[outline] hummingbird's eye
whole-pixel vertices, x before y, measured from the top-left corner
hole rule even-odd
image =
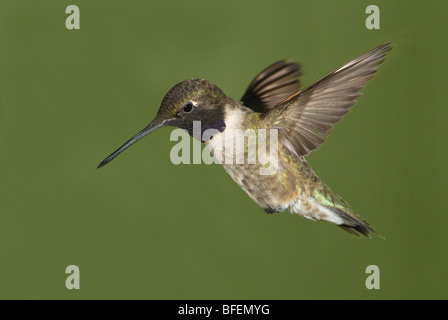
[[[190,113],[193,109],[195,105],[193,102],[187,102],[183,107],[183,109],[182,109],[184,113]]]

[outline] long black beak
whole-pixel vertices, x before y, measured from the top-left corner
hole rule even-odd
[[[144,137],[148,134],[157,129],[161,127],[165,122],[165,120],[161,121],[161,122],[156,119],[150,123],[150,124],[125,143],[110,155],[101,162],[97,167],[97,169],[101,168],[102,167],[111,161],[121,153],[133,144]]]

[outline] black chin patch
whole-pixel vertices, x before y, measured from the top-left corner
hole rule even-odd
[[[208,127],[201,127],[202,135],[201,139],[203,143],[204,142],[208,140],[213,138],[214,134],[218,133],[216,131],[222,132],[225,130],[226,126],[224,122],[224,121],[221,120],[217,122],[217,123],[209,125]],[[204,132],[208,130],[211,130],[207,133],[209,134],[204,135]],[[214,133],[212,132],[215,131]]]
[[[219,121],[215,124],[210,127],[210,129],[215,129],[219,131],[219,132],[223,132],[226,127],[226,126],[223,120]]]

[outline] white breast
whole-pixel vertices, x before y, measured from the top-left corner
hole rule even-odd
[[[219,163],[223,164],[227,163],[231,164],[235,163],[234,161],[235,157],[240,156],[245,156],[240,154],[244,150],[244,146],[241,145],[237,146],[236,143],[240,143],[244,144],[244,139],[235,139],[235,135],[239,133],[242,127],[242,123],[247,112],[242,108],[235,108],[230,111],[226,111],[225,115],[224,120],[226,127],[224,131],[216,134],[208,141],[206,143],[207,146],[213,154],[215,158]],[[233,150],[226,149],[225,146],[226,141],[234,141]],[[226,110],[228,110],[228,106],[226,106]]]

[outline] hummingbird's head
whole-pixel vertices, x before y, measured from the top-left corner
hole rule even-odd
[[[200,79],[188,79],[176,85],[167,93],[163,99],[157,114],[153,121],[99,164],[98,168],[102,167],[112,160],[130,146],[151,132],[163,126],[174,126],[185,130],[191,135],[201,140],[205,130],[210,129],[214,129],[221,132],[225,129],[224,117],[226,104],[230,103],[231,99],[226,96],[222,90],[212,83],[206,80]],[[193,131],[194,124],[199,121],[201,130],[197,133]]]
[[[164,125],[177,127],[186,130],[189,134],[193,136],[193,126],[195,121],[200,122],[201,128],[201,136],[204,131],[208,129],[215,129],[222,132],[225,128],[224,117],[224,109],[229,100],[222,90],[212,83],[206,80],[200,79],[188,79],[176,85],[167,93],[163,99],[156,118],[164,121]]]

